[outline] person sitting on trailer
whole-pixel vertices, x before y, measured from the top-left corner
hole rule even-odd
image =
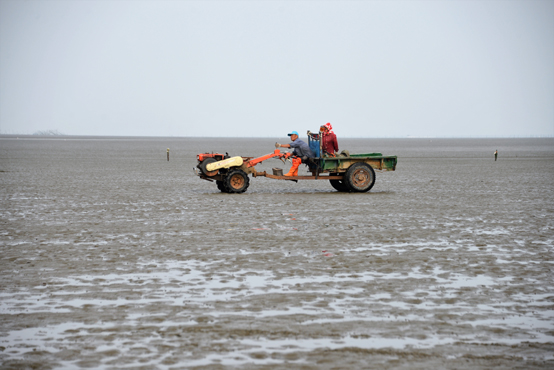
[[[332,129],[332,125],[329,123],[325,123],[327,124],[321,126],[320,129],[322,144],[323,155],[326,156],[335,157],[339,150],[338,143],[336,136]]]
[[[293,131],[287,135],[291,137],[292,142],[289,144],[281,144],[277,143],[275,144],[276,148],[282,147],[287,148],[293,148],[292,166],[289,172],[285,176],[298,176],[298,168],[302,161],[306,162],[308,158],[314,158],[315,156],[309,147],[307,143],[299,139],[298,131]]]

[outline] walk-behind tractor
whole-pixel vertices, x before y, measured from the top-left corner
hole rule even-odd
[[[328,180],[333,188],[340,192],[367,192],[372,188],[375,182],[375,170],[384,171],[394,171],[397,163],[397,156],[384,156],[380,153],[358,154],[350,154],[346,151],[335,157],[320,157],[321,149],[319,139],[319,135],[308,132],[309,144],[312,151],[317,154],[315,158],[303,158],[303,162],[308,166],[311,176],[283,176],[282,169],[273,168],[273,175],[265,172],[257,172],[254,167],[261,162],[271,158],[277,158],[284,162],[293,156],[291,152],[281,152],[278,148],[272,153],[257,158],[237,156],[231,157],[227,154],[213,153],[203,153],[197,155],[198,164],[195,172],[201,178],[212,182],[215,181],[219,190],[228,193],[241,193],[246,191],[249,185],[249,174],[255,177],[267,177],[272,179],[293,181],[304,180]]]

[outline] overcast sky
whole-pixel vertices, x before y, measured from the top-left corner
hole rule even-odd
[[[554,135],[554,1],[127,1],[0,1],[0,133],[31,134],[40,130],[55,130],[68,135],[198,136],[235,136],[280,137],[293,130],[303,133],[331,121],[338,137],[391,137],[424,136],[441,137]]]

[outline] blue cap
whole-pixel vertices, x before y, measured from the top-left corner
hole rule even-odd
[[[299,136],[297,131],[292,131],[292,132],[287,135],[289,136],[295,135]]]

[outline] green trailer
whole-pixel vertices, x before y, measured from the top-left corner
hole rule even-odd
[[[278,169],[274,169],[274,174],[268,174],[264,172],[253,173],[253,176],[263,176],[275,179],[284,180],[328,180],[333,187],[338,191],[343,192],[367,192],[374,186],[375,180],[375,170],[382,171],[395,171],[397,162],[397,156],[384,156],[380,153],[354,154],[350,154],[346,152],[336,157],[326,157],[308,158],[302,162],[307,164],[312,175],[310,176],[283,176]]]

